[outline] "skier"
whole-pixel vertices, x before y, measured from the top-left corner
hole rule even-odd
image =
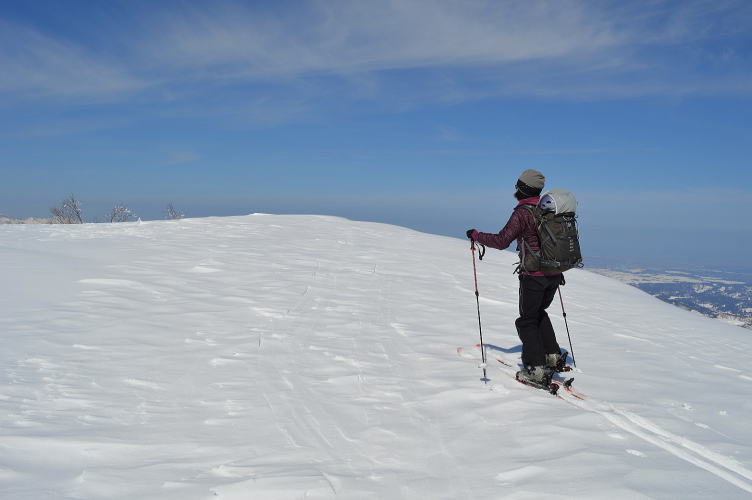
[[[525,368],[517,373],[517,379],[524,383],[546,388],[550,383],[554,372],[563,370],[566,360],[566,353],[562,354],[546,310],[551,303],[559,286],[564,284],[563,273],[527,272],[518,266],[520,286],[519,291],[519,318],[514,322],[522,345],[522,362]],[[508,221],[498,234],[482,233],[470,228],[467,232],[467,237],[484,245],[501,250],[505,249],[516,239],[521,262],[525,248],[535,252],[540,251],[540,244],[534,218],[531,212],[525,205],[538,205],[545,180],[544,174],[535,170],[525,170],[519,177],[514,195],[518,203]]]

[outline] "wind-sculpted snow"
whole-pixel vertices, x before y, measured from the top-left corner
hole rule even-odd
[[[749,427],[751,377],[746,370],[752,343],[749,331],[670,306],[634,288],[586,271],[570,270],[563,293],[578,366],[574,385],[588,399],[558,398],[515,382],[502,364],[488,366],[489,384],[479,381],[478,329],[470,252],[462,240],[423,234],[397,227],[329,217],[256,215],[237,217],[72,226],[0,226],[0,272],[4,285],[0,300],[0,498],[27,499],[50,498],[300,499],[305,498],[748,498],[752,492],[752,432]],[[517,284],[512,253],[489,251],[477,274],[485,341],[512,364],[518,360],[520,347],[513,324],[517,314]],[[562,346],[568,343],[557,302],[549,309]],[[473,355],[457,356],[458,346]]]

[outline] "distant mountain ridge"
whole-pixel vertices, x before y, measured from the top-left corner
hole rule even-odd
[[[635,267],[626,267],[622,268],[588,268],[589,270],[634,286],[668,303],[740,326],[752,329],[752,278],[741,272],[710,270],[665,270]]]

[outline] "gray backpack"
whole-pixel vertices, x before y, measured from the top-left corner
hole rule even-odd
[[[583,267],[578,235],[576,215],[577,201],[571,192],[559,189],[553,189],[543,194],[538,206],[524,205],[533,215],[540,243],[540,251],[535,253],[523,239],[521,251],[521,260],[519,269],[526,272],[542,272],[548,274],[552,274],[566,271],[574,267]]]

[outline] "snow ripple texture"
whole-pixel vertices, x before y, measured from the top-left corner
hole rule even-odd
[[[489,384],[482,384],[477,361],[457,356],[457,346],[474,346],[478,336],[471,258],[467,242],[387,225],[316,216],[254,216],[72,226],[0,226],[0,335],[0,498],[349,499],[449,498],[749,498],[752,493],[752,432],[748,423],[752,408],[746,367],[752,347],[749,331],[670,306],[634,288],[583,270],[570,271],[563,291],[578,362],[575,385],[588,399],[558,398],[525,387],[489,364]],[[512,275],[514,254],[490,250],[478,271],[485,339],[514,363],[521,348],[513,324],[517,314],[517,281]],[[567,341],[557,302],[549,309],[563,347]]]

